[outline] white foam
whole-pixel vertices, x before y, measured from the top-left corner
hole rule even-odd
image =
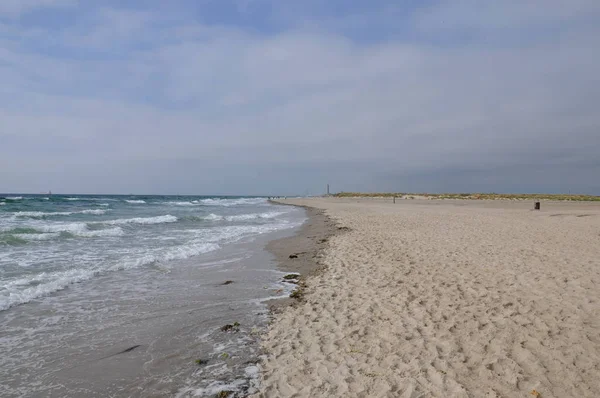
[[[66,232],[76,234],[87,231],[88,229],[86,223],[80,222],[76,222],[72,223],[67,223],[45,224],[36,224],[23,227],[27,228],[31,228],[38,231],[43,232]]]
[[[63,233],[61,232],[69,233],[76,236],[87,237],[110,236],[120,236],[124,234],[123,230],[119,227],[107,229],[93,230],[89,230],[87,224],[82,222],[75,222],[73,223],[64,223],[42,224],[38,224],[24,225],[23,228],[29,228],[42,233]],[[25,235],[36,235],[34,234],[19,234],[16,236]]]
[[[29,217],[36,218],[58,216],[66,216],[76,214],[104,215],[107,210],[97,209],[90,209],[88,210],[68,212],[52,212],[30,211],[23,211],[15,213],[14,212],[14,216],[19,217]]]
[[[176,202],[163,202],[163,203],[171,205],[180,206],[194,206],[198,204],[197,201],[188,201],[186,202],[182,201],[178,201],[180,202],[174,201]],[[195,202],[197,203],[194,203]]]
[[[237,391],[243,386],[247,384],[245,380],[241,379],[237,379],[229,383],[223,383],[219,381],[213,381],[207,387],[197,389],[192,392],[193,396],[198,396],[202,397],[209,396],[214,396],[222,391]]]
[[[225,226],[217,228],[192,230],[186,231],[187,233],[197,235],[203,242],[227,243],[235,242],[247,237],[257,236],[263,234],[279,230],[291,228],[301,225],[303,221],[293,222],[282,221],[278,223],[259,225],[253,225]]]
[[[36,241],[49,240],[60,236],[60,233],[56,232],[50,232],[50,233],[28,234],[18,234],[17,237],[23,239],[32,241]]]
[[[286,214],[285,212],[267,212],[263,213],[254,213],[235,215],[225,216],[219,215],[212,213],[204,217],[205,220],[212,221],[226,220],[229,221],[241,221],[257,219],[268,219],[275,218],[281,215]]]
[[[164,216],[148,217],[142,217],[126,219],[121,219],[105,221],[101,222],[104,224],[115,225],[129,224],[131,223],[138,224],[153,224],[168,223],[177,222],[178,218],[174,216],[170,215],[162,215]]]
[[[117,199],[105,198],[101,198],[87,197],[83,198],[79,197],[67,197],[69,198],[65,198],[65,200],[72,201],[95,201],[99,200],[106,201],[117,201]]]
[[[251,395],[256,393],[259,391],[260,381],[260,367],[258,366],[252,365],[245,368],[244,370],[249,383],[247,394]]]
[[[22,211],[20,212],[14,213],[15,218],[16,217],[43,217],[47,215],[57,215],[55,216],[64,215],[69,215],[73,213],[71,212],[61,212],[51,213],[36,211]]]
[[[131,256],[122,260],[117,264],[111,267],[110,270],[115,270],[137,268],[146,265],[174,260],[180,260],[206,253],[216,250],[220,248],[219,244],[196,241],[185,245],[174,247],[167,249],[157,249],[148,251]]]
[[[144,204],[147,202],[143,200],[126,200],[124,201],[130,204]]]
[[[65,200],[74,201],[99,201],[97,200],[106,201],[119,201],[119,199],[108,198],[102,197],[84,197],[86,198],[80,197],[68,197],[70,198],[65,198]]]
[[[251,205],[266,204],[267,200],[264,198],[250,198],[228,199],[214,199],[211,198],[207,199],[199,200],[198,202],[205,205],[216,206],[223,206],[227,207],[232,206],[247,205]]]
[[[107,211],[108,210],[96,209],[88,209],[90,210],[85,210],[77,212],[74,213],[79,214],[85,214],[98,215],[102,215],[106,213]]]
[[[266,213],[258,213],[246,214],[227,216],[224,218],[228,221],[241,221],[255,219],[267,219],[274,218],[286,213],[282,212],[268,212]]]
[[[85,237],[101,237],[120,236],[124,235],[124,231],[119,227],[115,227],[115,228],[104,229],[100,230],[83,231],[81,232],[75,233],[75,235]]]
[[[165,262],[178,259],[183,259],[216,250],[220,247],[216,244],[196,241],[188,245],[166,249],[158,249],[144,254],[140,252],[137,256],[122,259],[116,264],[111,266],[107,264],[97,269],[74,269],[63,271],[38,273],[3,282],[0,286],[0,311],[5,310],[15,305],[26,303],[34,299],[65,289],[68,285],[90,279],[101,272],[135,268],[151,264]],[[122,234],[122,230],[117,227],[112,229],[89,231],[78,231],[77,233],[84,236],[100,236],[118,233]],[[58,236],[58,232],[39,234],[19,234],[26,239],[50,238],[51,234]],[[72,231],[77,230],[76,226],[71,226]]]
[[[220,248],[220,246],[214,243],[197,242],[193,244],[179,247],[172,248],[168,250],[161,256],[161,260],[165,261],[180,259],[184,259],[201,254],[216,250]]]
[[[0,206],[3,206],[7,204],[4,202],[0,202]]]
[[[21,200],[24,198],[21,196],[17,196],[13,197],[6,197],[7,200]]]
[[[75,269],[70,270],[50,273],[43,273],[32,275],[6,282],[1,286],[2,293],[0,296],[0,310],[5,310],[15,305],[26,303],[36,298],[61,290],[65,289],[68,285],[89,279],[94,276],[95,271],[91,270]]]
[[[247,377],[252,377],[250,378],[258,377],[260,371],[258,367],[259,366],[252,365],[247,367],[244,370]]]

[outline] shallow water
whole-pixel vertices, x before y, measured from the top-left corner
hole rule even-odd
[[[75,213],[87,210],[72,206],[60,210],[64,215],[39,214],[39,209],[15,210],[12,202],[2,206],[4,221],[10,217],[12,225],[2,224],[5,236],[19,228],[30,228],[24,233],[43,234],[57,228],[53,217],[104,217],[100,220],[68,220],[87,224],[78,232],[106,230],[116,225],[126,227],[120,237],[105,235],[76,235],[45,240],[29,240],[24,244],[3,243],[1,258],[4,303],[13,301],[11,307],[0,312],[0,396],[209,396],[222,389],[246,392],[255,382],[258,348],[257,335],[266,322],[266,308],[261,303],[270,297],[285,296],[293,286],[283,284],[271,256],[263,250],[266,241],[290,234],[305,218],[299,209],[269,205],[262,199],[212,199],[172,200],[170,204],[153,204],[154,198],[128,198],[111,207],[113,214]],[[54,291],[48,291],[47,275],[74,275],[92,268],[91,276],[81,279],[74,278]],[[21,217],[31,226],[32,219],[47,222],[34,227],[14,227]],[[240,323],[239,332],[222,332],[221,325]],[[35,281],[27,287],[10,282],[18,279]],[[121,266],[132,261],[132,253],[142,259],[134,266]],[[11,295],[14,291],[27,298],[21,304]],[[146,206],[143,210],[122,209],[117,206]],[[194,249],[209,244],[217,245],[204,252]],[[99,230],[90,225],[97,221],[103,225]],[[195,363],[199,358],[208,362],[201,365]],[[193,200],[206,200],[194,207]],[[166,254],[175,252],[183,254],[171,257]],[[220,285],[227,279],[235,283]],[[107,204],[106,198],[94,200]],[[181,211],[174,207],[195,209]],[[166,219],[167,214],[178,220]]]

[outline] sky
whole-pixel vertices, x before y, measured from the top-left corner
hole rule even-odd
[[[600,194],[600,2],[596,0],[321,0],[0,0],[0,192],[191,194],[305,195],[324,193],[329,182],[332,191],[458,192],[540,192]]]

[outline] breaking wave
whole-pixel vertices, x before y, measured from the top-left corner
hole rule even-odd
[[[204,217],[205,220],[212,221],[218,221],[223,220],[230,221],[245,221],[259,219],[270,219],[275,218],[286,213],[282,212],[266,212],[264,213],[254,213],[234,215],[225,216],[219,215],[212,213]]]
[[[197,201],[203,205],[214,206],[222,206],[226,207],[244,205],[253,205],[268,204],[267,200],[264,198],[250,198],[228,199],[219,199],[207,198],[209,199],[204,199]]]
[[[164,216],[148,217],[141,217],[125,219],[119,219],[115,220],[103,221],[100,223],[112,225],[131,224],[156,224],[177,222],[178,218],[174,216],[170,215],[162,215]]]
[[[30,211],[21,211],[13,214],[14,216],[19,217],[40,218],[44,218],[58,216],[67,216],[75,214],[100,215],[106,214],[107,210],[97,209],[90,209],[86,210],[67,212],[52,212]]]
[[[119,236],[124,234],[123,230],[118,227],[107,229],[102,229],[90,230],[87,224],[82,222],[77,222],[73,223],[49,224],[37,224],[3,230],[4,234],[20,237],[27,240],[46,240],[58,236],[62,233],[74,236],[86,237],[109,236]],[[35,237],[32,235],[45,234],[49,234],[47,233],[53,234],[46,237]]]
[[[52,272],[44,272],[3,282],[0,286],[0,310],[5,310],[15,305],[27,303],[35,299],[67,288],[69,285],[91,279],[95,276],[105,272],[136,268],[162,262],[187,258],[219,249],[219,245],[214,243],[192,242],[191,244],[170,248],[166,250],[156,250],[145,253],[136,253],[119,261],[118,264],[108,264],[92,269],[77,268],[64,271]]]

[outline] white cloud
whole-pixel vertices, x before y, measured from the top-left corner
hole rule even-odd
[[[552,10],[546,22],[567,29],[561,39],[543,38],[527,45],[482,47],[459,43],[452,46],[438,46],[420,41],[397,40],[357,42],[335,31],[291,30],[269,35],[221,26],[204,26],[187,20],[155,26],[161,15],[104,10],[100,25],[90,28],[84,38],[92,38],[89,52],[101,54],[126,41],[126,53],[100,58],[76,56],[67,57],[33,54],[14,41],[1,55],[8,63],[0,77],[0,99],[11,103],[0,112],[0,137],[11,144],[0,147],[0,169],[18,167],[26,173],[63,171],[61,181],[76,190],[87,167],[105,170],[105,184],[123,185],[159,165],[169,164],[174,174],[188,176],[182,180],[214,182],[210,167],[219,171],[233,192],[241,170],[262,170],[288,165],[301,177],[292,181],[278,180],[272,183],[284,189],[299,183],[312,185],[314,177],[335,169],[339,180],[360,186],[352,166],[359,167],[364,186],[371,186],[381,172],[397,176],[468,169],[497,171],[517,167],[526,169],[532,164],[549,164],[575,171],[597,159],[600,143],[596,130],[600,120],[594,107],[600,100],[600,85],[596,79],[598,28],[565,26]],[[81,26],[63,36],[66,48],[74,48]],[[146,192],[163,188],[166,181],[146,181]],[[507,3],[506,9],[496,10],[507,18],[521,8]],[[452,19],[458,8],[431,10]],[[18,187],[22,178],[17,174],[3,177]],[[459,22],[467,28],[475,17],[487,18],[485,13]],[[525,25],[520,14],[509,25]],[[267,177],[258,188],[270,185]]]

